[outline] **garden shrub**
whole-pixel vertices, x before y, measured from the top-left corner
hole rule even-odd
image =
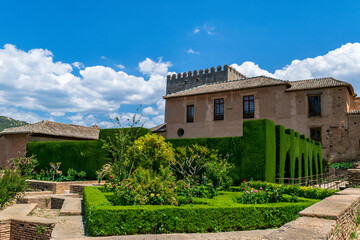
[[[270,187],[283,189],[284,193],[287,194],[291,195],[293,194],[299,197],[309,198],[314,199],[323,199],[332,195],[339,190],[318,188],[308,187],[296,185],[283,185],[272,183],[257,181],[250,181],[246,183],[249,184],[250,188],[258,189],[262,188],[265,189]],[[237,192],[243,191],[243,186],[231,186],[230,189]]]
[[[25,177],[20,174],[20,172],[8,169],[4,169],[2,173],[0,173],[0,210],[10,203],[17,197],[19,197],[24,194],[24,193],[27,188],[27,184],[25,180]]]
[[[164,141],[171,143],[174,148],[181,147],[187,147],[191,146],[195,144],[206,147],[211,150],[217,150],[219,155],[224,158],[228,158],[228,162],[233,166],[229,174],[230,178],[234,181],[235,184],[240,184],[243,178],[241,175],[241,169],[242,149],[243,137],[220,137],[218,138],[200,138],[178,139],[167,139]]]
[[[156,134],[147,134],[135,140],[133,145],[127,149],[128,158],[130,159],[134,158],[134,168],[141,167],[147,169],[151,169],[158,173],[161,166],[169,166],[171,162],[172,162],[174,158],[174,154],[173,149],[171,143],[166,143],[164,138]]]
[[[353,168],[353,162],[336,162],[338,163],[334,163],[329,166],[330,168],[341,169],[349,169]]]
[[[224,192],[220,195],[216,196],[212,199],[194,199],[194,204],[190,204],[178,206],[153,205],[139,206],[112,206],[98,187],[84,187],[84,205],[87,228],[89,235],[94,236],[119,235],[169,233],[231,231],[261,229],[278,227],[296,218],[298,212],[318,201],[309,199],[294,203],[285,202],[253,205],[254,204],[240,204],[235,201],[243,194],[241,193],[231,192]]]

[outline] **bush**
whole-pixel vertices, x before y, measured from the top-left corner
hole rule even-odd
[[[27,184],[25,180],[25,177],[19,174],[20,173],[12,170],[6,169],[1,173],[0,174],[0,210],[13,201],[16,197],[20,197],[24,193],[27,188]]]
[[[339,163],[334,163],[329,166],[330,168],[341,169],[349,169],[353,168],[353,163],[351,162],[337,162]]]
[[[118,184],[114,184],[107,187],[112,188],[114,192],[114,196],[111,198],[111,202],[115,205],[144,205],[148,204],[155,205],[177,205],[174,188],[175,186],[175,178],[169,168],[164,168],[161,166],[158,174],[150,169],[145,169],[141,167],[137,168],[131,176],[132,177]]]
[[[89,235],[94,236],[144,234],[167,233],[231,231],[259,229],[278,227],[290,221],[296,219],[298,212],[318,201],[316,200],[306,200],[296,203],[276,203],[255,205],[249,204],[237,204],[235,199],[240,197],[242,193],[235,193],[225,192],[221,195],[217,196],[212,199],[194,199],[194,204],[175,206],[112,206],[100,190],[102,188],[92,187],[84,187],[84,205],[87,228]]]
[[[130,159],[134,158],[134,164],[135,168],[140,167],[147,169],[151,169],[158,173],[161,166],[165,167],[169,166],[174,157],[173,149],[171,143],[166,143],[164,138],[156,134],[147,134],[141,137],[134,141],[134,145],[127,149],[128,158]]]
[[[299,197],[301,197],[313,199],[323,199],[332,195],[339,190],[327,189],[308,187],[301,186],[297,185],[283,185],[272,183],[263,182],[257,181],[250,181],[248,183],[251,189],[252,188],[257,189],[264,188],[262,189],[271,188],[275,188],[283,189],[284,193],[284,194],[295,195]],[[243,191],[243,186],[231,186],[230,190],[238,192]]]
[[[38,162],[34,155],[27,157],[25,155],[20,157],[10,159],[9,162],[10,168],[14,170],[19,171],[20,174],[25,177],[29,177],[32,173],[35,167],[38,166]]]
[[[241,175],[241,162],[243,151],[243,137],[221,137],[219,138],[200,138],[178,139],[166,139],[166,141],[172,144],[174,148],[181,147],[187,147],[196,144],[207,147],[208,149],[217,150],[219,155],[224,157],[228,156],[228,161],[233,167],[230,172],[229,175],[235,184],[240,184],[243,178]]]

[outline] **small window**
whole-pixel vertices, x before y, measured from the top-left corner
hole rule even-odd
[[[321,142],[321,127],[318,127],[314,128],[310,128],[310,135],[311,139],[313,139],[315,141]]]
[[[250,96],[243,96],[243,118],[245,119],[254,118],[254,96],[252,95]]]
[[[194,105],[187,105],[187,120],[185,120],[189,123],[190,123],[194,121]]]
[[[308,99],[309,113],[309,117],[316,116],[321,116],[321,100],[320,95],[315,95],[313,96],[309,96]]]
[[[179,128],[177,131],[178,136],[180,137],[184,135],[184,130],[185,129]]]
[[[224,100],[223,98],[221,99],[215,99],[214,102],[214,120],[224,120]]]

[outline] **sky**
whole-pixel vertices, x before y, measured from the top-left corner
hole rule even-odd
[[[166,78],[167,74],[186,72],[229,64],[248,77],[264,75],[290,81],[331,76],[337,79],[351,83],[360,95],[360,1],[334,1],[330,0],[306,1],[185,1],[117,1],[113,0],[99,1],[66,1],[19,1],[2,0],[0,10],[0,115],[26,121],[30,123],[46,120],[90,126],[96,124],[103,128],[115,127],[112,119],[118,116],[124,123],[136,113],[142,115],[142,121],[147,128],[163,123],[164,119]]]

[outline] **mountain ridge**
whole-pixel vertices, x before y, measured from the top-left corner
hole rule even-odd
[[[7,128],[11,128],[14,127],[23,126],[28,124],[27,122],[13,119],[9,117],[4,116],[0,116],[0,132]]]

